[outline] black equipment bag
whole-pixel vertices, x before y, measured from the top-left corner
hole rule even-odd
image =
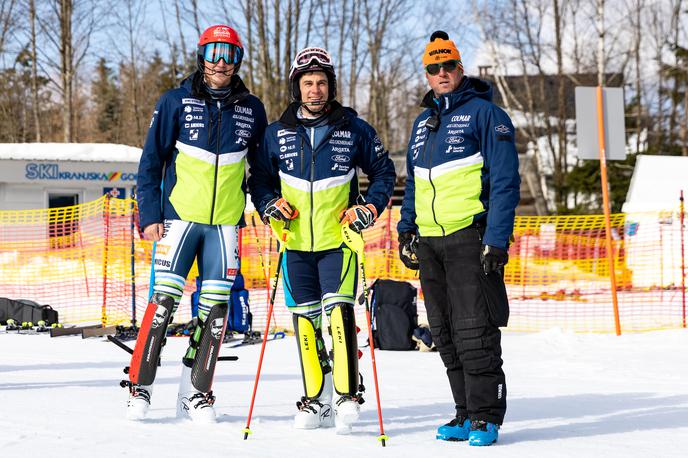
[[[26,300],[14,300],[6,298],[0,298],[0,324],[6,324],[8,319],[13,319],[19,323],[27,322],[31,322],[35,325],[38,321],[43,320],[49,325],[54,323],[58,323],[58,312],[53,310],[51,306],[47,305],[42,306],[32,301]]]
[[[414,330],[418,327],[417,304],[417,289],[408,282],[378,279],[371,287],[372,293],[372,312],[374,324],[373,335],[375,347],[384,350],[416,350],[416,343],[412,338]]]

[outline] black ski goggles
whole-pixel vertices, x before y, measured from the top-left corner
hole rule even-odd
[[[203,59],[210,63],[216,63],[223,59],[228,64],[237,64],[241,61],[242,55],[242,49],[234,44],[216,42],[218,43],[209,43],[204,45],[203,54]]]
[[[440,73],[440,69],[444,69],[447,73],[452,72],[458,68],[459,62],[458,60],[448,60],[443,62],[430,64],[425,67],[427,73],[434,76]]]

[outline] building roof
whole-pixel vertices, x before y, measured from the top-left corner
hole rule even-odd
[[[5,159],[42,161],[73,161],[96,162],[119,162],[138,163],[141,155],[141,148],[118,144],[96,143],[0,143],[0,160]]]

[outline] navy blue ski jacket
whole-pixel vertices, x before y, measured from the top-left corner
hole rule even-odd
[[[492,102],[492,89],[489,84],[476,78],[465,77],[455,91],[436,98],[431,90],[425,97],[422,104],[427,109],[420,114],[414,123],[409,141],[407,155],[407,179],[400,220],[397,226],[398,233],[411,232],[426,236],[445,236],[476,223],[485,226],[484,244],[506,249],[513,230],[515,210],[520,198],[520,180],[513,125],[507,114]]]
[[[151,121],[139,166],[137,185],[137,197],[141,230],[152,223],[161,223],[165,219],[177,219],[205,224],[243,225],[243,214],[246,200],[245,161],[252,161],[267,124],[265,110],[261,101],[250,93],[238,76],[233,76],[231,93],[223,100],[213,100],[204,88],[200,73],[196,72],[182,82],[180,87],[166,92],[158,101]],[[161,189],[164,172],[164,185]]]
[[[291,224],[290,229],[294,236],[287,241],[287,249],[308,251],[320,251],[341,246],[342,240],[340,233],[339,217],[341,212],[356,202],[359,192],[356,168],[360,167],[369,179],[369,186],[365,196],[366,202],[374,205],[380,216],[391,198],[395,179],[394,165],[376,132],[369,124],[359,118],[353,109],[342,107],[338,102],[331,102],[331,108],[326,120],[326,132],[314,150],[311,146],[315,127],[309,127],[307,120],[299,120],[296,114],[300,104],[292,103],[279,120],[269,125],[266,131],[257,156],[253,162],[248,183],[252,200],[256,208],[262,215],[269,201],[278,196],[283,197],[299,211],[299,215]]]

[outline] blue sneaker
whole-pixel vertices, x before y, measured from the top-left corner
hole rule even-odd
[[[470,421],[466,416],[460,416],[453,419],[448,423],[439,427],[436,434],[436,439],[448,441],[464,441],[469,439]]]
[[[479,420],[473,420],[470,425],[470,431],[468,435],[469,445],[474,446],[486,446],[491,445],[497,441],[498,435],[499,425]]]

